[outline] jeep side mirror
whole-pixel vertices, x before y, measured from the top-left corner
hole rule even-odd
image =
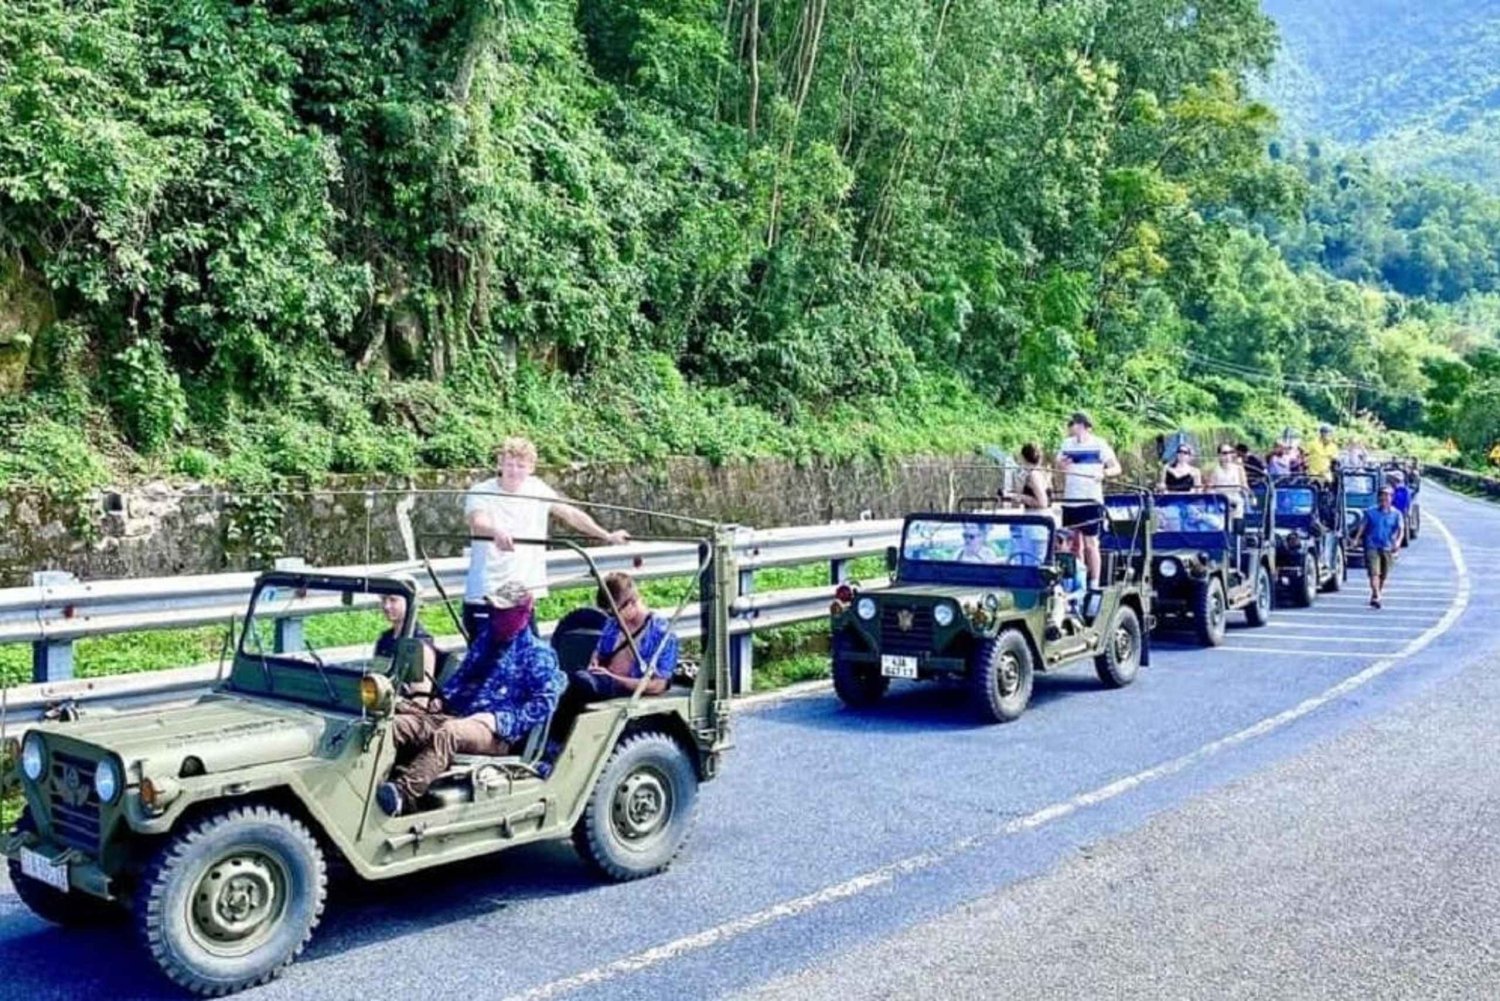
[[[887,572],[893,574],[897,571],[899,559],[898,550],[897,546],[891,546],[886,548],[885,555],[885,563]]]
[[[398,684],[413,684],[423,681],[425,672],[425,654],[423,641],[414,637],[397,639],[392,676]]]

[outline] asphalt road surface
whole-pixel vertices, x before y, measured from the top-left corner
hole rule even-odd
[[[1309,611],[1278,610],[1266,629],[1235,628],[1221,650],[1162,645],[1133,687],[1104,692],[1087,666],[1039,678],[1031,710],[1017,723],[988,728],[969,723],[959,693],[926,685],[897,689],[877,711],[846,711],[826,690],[744,709],[722,778],[704,788],[698,830],[676,868],[661,877],[617,887],[596,882],[565,844],[538,846],[398,882],[340,887],[308,952],[281,980],[245,998],[352,999],[481,996],[492,999],[1015,997],[1058,998],[1493,998],[1500,995],[1500,741],[1500,637],[1492,633],[1500,571],[1500,508],[1424,487],[1425,533],[1399,563],[1384,611],[1368,610],[1359,578]],[[123,930],[63,933],[29,916],[0,876],[0,998],[175,998]]]

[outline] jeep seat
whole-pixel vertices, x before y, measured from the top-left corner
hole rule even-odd
[[[558,657],[560,669],[566,674],[586,668],[597,646],[608,617],[601,610],[590,607],[580,607],[570,612],[559,621],[554,629],[550,643]]]

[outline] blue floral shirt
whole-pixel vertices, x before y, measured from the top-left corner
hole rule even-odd
[[[446,713],[461,716],[488,713],[492,715],[495,733],[502,740],[513,745],[551,717],[566,686],[566,679],[559,667],[556,654],[528,628],[523,628],[504,650],[491,638],[487,621],[482,625],[461,666],[441,688]]]
[[[678,639],[671,631],[666,618],[652,613],[634,638],[641,657],[647,663],[655,662],[654,676],[661,679],[671,679],[678,662]],[[610,619],[603,628],[596,650],[600,663],[607,663],[616,651],[629,643],[618,620]],[[630,676],[637,678],[641,677],[641,664],[632,657]]]

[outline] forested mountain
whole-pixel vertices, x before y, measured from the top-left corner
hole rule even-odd
[[[1265,0],[1264,8],[1281,30],[1283,45],[1268,96],[1282,113],[1286,127],[1298,137],[1326,138],[1367,148],[1381,164],[1404,173],[1431,171],[1462,180],[1474,180],[1500,191],[1496,151],[1500,146],[1500,0]]]
[[[239,477],[481,463],[504,432],[528,430],[550,458],[956,451],[1054,428],[1056,415],[1086,404],[1121,437],[1189,421],[1224,421],[1258,437],[1309,415],[1353,420],[1355,407],[1401,427],[1427,427],[1433,372],[1449,373],[1446,407],[1466,389],[1459,301],[1470,288],[1449,254],[1403,272],[1389,236],[1409,214],[1383,195],[1357,225],[1344,215],[1340,167],[1298,147],[1269,153],[1277,118],[1246,93],[1275,53],[1275,31],[1256,0],[256,0],[0,0],[0,421],[11,447],[0,454],[0,479],[101,476],[100,455],[124,469]],[[1347,224],[1376,242],[1351,251],[1333,234]],[[94,447],[76,454],[79,427]]]

